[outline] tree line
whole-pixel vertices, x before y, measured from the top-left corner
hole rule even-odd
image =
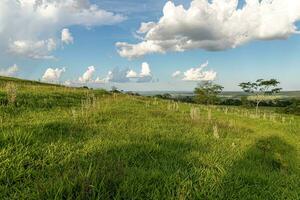
[[[284,111],[285,113],[300,114],[300,99],[287,98],[283,99],[278,94],[283,90],[279,86],[281,82],[275,79],[263,80],[265,79],[259,79],[253,82],[243,82],[238,85],[245,94],[238,98],[222,98],[222,94],[224,87],[211,81],[204,81],[200,82],[194,90],[194,96],[185,96],[173,97],[168,93],[161,95],[156,95],[156,97],[167,99],[171,99],[179,101],[209,105],[231,105],[240,106],[255,107],[256,113],[258,113],[260,106],[282,107],[281,111]]]

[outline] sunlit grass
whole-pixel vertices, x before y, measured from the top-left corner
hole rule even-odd
[[[276,114],[271,110],[262,110],[257,116],[254,110],[236,107],[201,106],[119,94],[112,95],[105,92],[45,85],[27,85],[17,84],[16,99],[15,105],[5,104],[0,105],[0,199],[300,199],[300,120],[297,116]],[[4,85],[0,91],[1,102],[5,102],[7,92]]]

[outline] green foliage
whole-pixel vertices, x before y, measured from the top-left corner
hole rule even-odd
[[[240,99],[234,98],[225,98],[227,99],[222,99],[219,104],[221,105],[236,106],[240,106],[242,105],[242,101]]]
[[[172,95],[168,93],[163,93],[165,94],[159,94],[154,96],[154,97],[164,99],[172,99]]]
[[[299,199],[300,193],[300,153],[299,144],[300,118],[296,116],[276,114],[269,110],[266,115],[252,118],[254,111],[239,107],[229,108],[217,106],[193,105],[179,102],[175,109],[168,109],[174,102],[124,94],[111,94],[102,90],[91,90],[44,85],[24,85],[24,83],[16,83],[18,89],[15,107],[4,103],[0,105],[0,199],[259,199],[263,200],[274,199]],[[0,87],[0,102],[7,100],[5,87]]]
[[[290,105],[289,105],[283,109],[283,112],[289,114],[291,114],[300,115],[300,100],[294,99],[292,104]]]
[[[276,99],[270,96],[280,92],[283,89],[278,87],[277,86],[281,83],[275,79],[266,80],[262,79],[259,79],[255,81],[257,82],[248,82],[240,83],[239,85],[244,92],[252,94],[253,96],[248,97],[249,102],[250,101],[254,101],[256,104],[256,114],[258,114],[258,110],[260,103],[264,101],[266,102],[275,100]]]
[[[240,83],[239,85],[243,91],[244,91],[247,93],[258,94],[256,93],[266,94],[264,95],[269,94],[269,95],[279,93],[281,90],[281,88],[276,87],[281,83],[275,79],[266,80],[262,79],[259,79],[255,81],[257,82],[248,82]]]
[[[219,102],[219,100],[218,95],[222,92],[223,88],[223,87],[217,84],[215,84],[209,81],[205,81],[201,83],[200,83],[197,88],[196,87],[194,91],[195,95],[195,100],[197,103],[204,104],[215,104]]]

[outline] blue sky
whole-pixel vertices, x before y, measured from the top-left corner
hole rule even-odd
[[[129,0],[125,1],[115,0],[90,0],[88,6],[97,5],[99,9],[125,17],[118,22],[113,22],[109,25],[94,24],[88,27],[86,24],[70,23],[62,27],[58,26],[57,30],[50,34],[52,38],[60,39],[60,28],[67,28],[71,34],[74,40],[72,44],[61,44],[49,53],[56,58],[50,59],[38,59],[16,54],[6,50],[2,47],[0,55],[0,72],[5,70],[14,65],[18,66],[17,72],[10,75],[35,80],[42,79],[47,68],[58,69],[66,68],[56,81],[63,83],[68,80],[74,85],[89,85],[94,87],[109,88],[114,85],[121,89],[134,91],[155,90],[170,90],[191,91],[201,79],[185,81],[180,77],[175,78],[171,75],[176,71],[180,71],[182,75],[190,69],[195,68],[208,61],[208,66],[203,70],[216,72],[216,77],[212,77],[214,81],[224,86],[226,90],[239,90],[237,84],[243,81],[251,81],[260,78],[277,78],[282,82],[281,86],[286,90],[300,90],[300,65],[300,36],[296,34],[290,34],[286,37],[281,38],[275,34],[274,38],[263,39],[260,37],[256,37],[234,48],[227,48],[210,51],[201,46],[181,51],[166,49],[165,53],[154,52],[132,59],[120,55],[115,43],[122,42],[136,45],[141,41],[135,37],[136,33],[142,22],[157,22],[163,15],[162,10],[167,1],[155,0]],[[132,70],[137,73],[136,77],[132,77],[130,81],[118,82],[109,81],[107,73],[116,68],[123,70]],[[142,75],[137,74],[141,71],[142,63],[147,63],[151,71],[151,81],[138,82]],[[92,77],[84,82],[78,84],[78,77],[83,76],[89,66],[94,66]],[[191,1],[185,0],[173,1],[176,6],[182,4],[186,10]],[[50,36],[40,32],[34,39],[34,41],[44,40]],[[2,37],[0,28],[0,39],[7,39],[9,37]],[[95,82],[97,77],[104,81]],[[7,29],[8,25],[2,30],[3,34]],[[19,36],[15,37],[19,40],[23,39]],[[297,20],[293,20],[297,26]],[[27,29],[25,25],[22,29]],[[0,6],[4,7],[3,2]]]

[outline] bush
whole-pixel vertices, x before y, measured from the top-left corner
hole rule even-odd
[[[300,100],[294,99],[293,98],[293,102],[292,104],[288,106],[283,109],[283,112],[287,114],[291,114],[300,115]]]
[[[235,106],[240,106],[242,105],[242,101],[239,99],[234,99],[228,98],[230,99],[223,99],[220,101],[220,105]]]
[[[163,94],[158,94],[154,96],[154,97],[162,99],[173,99],[171,94],[167,93]]]
[[[286,107],[290,106],[295,102],[293,101],[295,100],[286,98],[287,99],[276,99],[271,101],[267,100],[268,101],[262,101],[260,104],[261,106],[266,107]],[[241,96],[241,105],[245,106],[246,107],[254,107],[256,106],[256,102],[247,98],[247,96],[243,96],[242,98]]]
[[[140,94],[136,92],[128,91],[130,92],[126,92],[127,95],[134,96],[140,96]]]

